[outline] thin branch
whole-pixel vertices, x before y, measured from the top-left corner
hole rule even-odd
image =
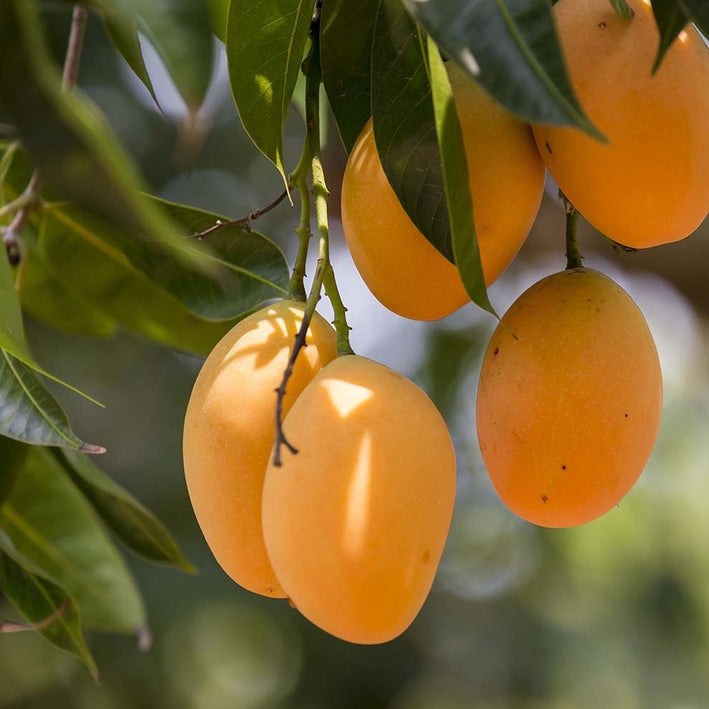
[[[237,218],[232,220],[224,221],[219,220],[215,225],[201,232],[193,234],[193,238],[200,240],[219,230],[233,226],[250,224],[272,210],[282,202],[288,194],[288,191],[284,189],[282,193],[277,196],[274,200],[264,207],[256,210],[245,216]]]
[[[44,629],[48,627],[64,614],[69,609],[69,597],[66,597],[63,602],[51,615],[36,623],[19,623],[4,621],[0,623],[0,633],[11,633],[32,631],[36,631]]]
[[[3,232],[3,240],[9,261],[13,265],[19,264],[21,257],[20,234],[32,210],[41,205],[40,184],[40,177],[39,172],[36,168],[24,192],[15,202],[22,200],[26,203],[19,210],[10,224]],[[89,14],[88,8],[76,3],[73,9],[70,33],[63,67],[62,84],[64,92],[69,92],[76,86],[86,26]]]

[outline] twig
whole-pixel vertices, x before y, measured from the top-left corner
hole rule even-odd
[[[63,602],[51,615],[36,623],[30,623],[0,622],[0,633],[11,633],[42,630],[48,627],[66,612],[69,607],[69,597],[66,597]]]
[[[15,202],[22,200],[23,204],[8,227],[3,230],[3,240],[9,261],[13,265],[19,264],[21,257],[20,240],[19,236],[32,210],[37,208],[41,203],[39,170],[35,170],[24,192]],[[89,14],[88,8],[76,3],[73,9],[70,33],[63,67],[62,86],[64,91],[69,92],[74,88],[77,83],[85,30]]]
[[[310,52],[303,62],[302,69],[306,76],[306,104],[307,148],[310,159],[313,197],[317,227],[318,243],[318,259],[300,328],[295,338],[294,345],[280,385],[277,389],[275,420],[276,433],[275,438],[273,464],[278,467],[282,464],[281,449],[283,445],[294,454],[298,451],[287,439],[283,430],[282,409],[288,381],[299,353],[306,343],[308,329],[326,278],[330,285],[338,338],[338,354],[352,353],[349,343],[349,328],[346,321],[345,309],[337,291],[329,258],[329,232],[327,202],[329,194],[326,184],[321,159],[319,112],[319,91],[322,77],[319,59],[319,35],[321,2],[317,2],[310,30],[311,42]]]
[[[232,220],[224,221],[219,220],[215,225],[201,232],[193,234],[193,238],[200,240],[219,230],[233,226],[240,225],[249,224],[253,222],[276,207],[285,199],[289,191],[284,189],[282,193],[277,196],[273,201],[264,207],[256,210],[245,216],[237,218]]]

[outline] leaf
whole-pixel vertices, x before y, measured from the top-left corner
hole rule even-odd
[[[610,0],[611,4],[618,15],[621,19],[630,20],[634,15],[634,11],[630,8],[625,0]]]
[[[134,581],[123,560],[107,537],[91,506],[67,476],[62,467],[47,449],[33,448],[27,462],[0,511],[0,543],[7,552],[9,546],[32,564],[32,572],[41,574],[67,590],[75,600],[81,613],[82,622],[89,627],[109,631],[126,632],[137,631],[146,625],[145,608]]]
[[[372,58],[372,112],[375,141],[384,171],[401,204],[418,229],[447,259],[454,261],[431,95],[431,91],[417,28],[399,0],[381,0],[376,22]]]
[[[361,0],[355,3],[348,0],[335,0],[323,4],[321,20],[320,50],[323,82],[345,149],[349,152],[371,114],[371,57],[375,22],[379,0]]]
[[[99,337],[108,337],[117,330],[117,321],[87,299],[83,298],[75,289],[66,286],[55,276],[53,271],[55,264],[48,262],[38,248],[33,239],[25,238],[23,242],[23,256],[21,276],[19,280],[21,304],[25,312],[34,318],[60,331],[75,335]],[[74,256],[79,263],[83,263],[81,254],[75,252]]]
[[[548,0],[440,0],[434,2],[404,0],[404,4],[443,50],[449,54],[494,97],[506,108],[529,121],[578,126],[591,135],[602,137],[586,116],[574,95],[564,64],[553,20],[551,6]]]
[[[226,42],[226,31],[229,0],[207,0],[212,29],[214,33],[222,42]]]
[[[204,99],[210,83],[214,61],[214,52],[209,12],[203,0],[85,0],[85,4],[93,6],[112,19],[114,30],[117,22],[122,26],[122,39],[128,41],[128,28],[135,27],[146,36],[161,58],[177,89],[192,113],[196,113]],[[134,45],[125,58],[134,70],[142,65],[142,52],[139,59]],[[122,52],[131,45],[122,42],[118,49]],[[135,71],[145,84],[142,71]]]
[[[25,461],[29,451],[28,446],[16,440],[0,435],[0,506],[9,493],[19,471],[22,467]]]
[[[174,298],[130,266],[122,256],[99,248],[83,237],[79,226],[69,218],[59,221],[49,213],[40,227],[40,247],[36,261],[31,250],[26,265],[27,271],[21,282],[21,296],[33,307],[27,308],[34,316],[57,328],[71,332],[84,328],[84,334],[102,335],[101,330],[86,331],[92,315],[97,314],[97,325],[116,326],[152,341],[175,349],[202,354],[207,354],[232,325],[233,321],[209,322],[190,313]],[[45,279],[34,288],[28,279],[37,269],[38,262],[46,269]]]
[[[53,455],[65,469],[73,481],[91,503],[108,527],[134,552],[151,561],[167,563],[189,572],[194,572],[194,568],[185,558],[167,528],[147,509],[97,467],[83,454],[71,451],[63,451],[55,450]]]
[[[65,413],[57,401],[43,385],[31,369],[4,349],[0,349],[0,434],[28,444],[43,446],[57,446],[78,449],[94,454],[103,453],[106,449],[82,441],[72,431]]]
[[[196,233],[214,225],[220,217],[198,209],[150,198],[173,218],[179,232],[174,237],[175,244],[188,255],[198,249],[203,259],[212,266],[213,275],[189,266],[190,258],[176,258],[159,243],[133,239],[122,230],[109,228],[89,215],[67,205],[48,205],[45,229],[52,230],[53,238],[65,230],[81,237],[109,258],[128,268],[140,273],[175,299],[196,316],[212,320],[230,320],[251,311],[267,300],[287,296],[289,283],[288,267],[282,252],[274,243],[260,234],[240,226],[225,228],[209,236],[204,245],[186,235]],[[89,282],[92,276],[89,271],[83,273],[75,260],[73,267],[79,279]],[[73,266],[65,258],[63,267]]]
[[[104,219],[116,228],[121,228],[131,238],[163,241],[167,249],[172,249],[172,242],[167,239],[174,231],[174,227],[163,213],[135,190],[143,185],[133,165],[120,148],[103,119],[90,103],[75,93],[62,92],[60,78],[50,59],[42,37],[40,20],[33,0],[8,0],[0,4],[0,99],[20,132],[24,146],[41,172],[44,181],[73,202]]]
[[[283,157],[283,132],[288,106],[292,97],[305,47],[313,8],[313,0],[231,0],[229,8],[226,45],[231,89],[242,124],[256,146],[277,168],[286,184],[287,182]]]
[[[15,288],[12,271],[3,249],[0,253],[0,351],[6,355],[12,356],[28,367],[82,396],[93,403],[98,404],[94,399],[48,372],[35,361],[28,349],[25,339],[23,322],[19,298]],[[4,388],[5,383],[0,379],[0,389]],[[0,356],[0,368],[5,366]],[[37,386],[43,388],[38,381]]]
[[[440,153],[447,208],[450,224],[452,247],[457,267],[464,285],[473,302],[497,317],[488,297],[477,241],[473,213],[474,205],[471,197],[466,156],[460,125],[447,72],[436,45],[429,36],[427,40],[426,54],[431,86],[437,136]]]
[[[104,12],[104,24],[107,35],[134,73],[147,89],[156,105],[159,109],[159,103],[156,96],[152,82],[146,67],[140,43],[136,21],[130,17],[106,8]]]
[[[687,15],[682,7],[673,0],[652,0],[652,6],[653,12],[660,36],[660,40],[656,57],[652,69],[653,75],[658,70],[667,51],[689,20]]]
[[[676,4],[683,8],[685,12],[697,26],[699,30],[703,33],[705,37],[709,37],[709,4],[704,0],[675,0]]]
[[[79,611],[75,602],[66,591],[50,581],[27,570],[8,554],[0,551],[0,588],[8,599],[28,623],[38,625],[37,630],[42,636],[55,646],[76,656],[87,666],[94,679],[98,678],[97,668],[94,660],[82,634]],[[48,625],[46,620],[54,618]]]

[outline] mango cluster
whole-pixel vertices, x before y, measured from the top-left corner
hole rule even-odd
[[[234,581],[251,591],[272,597],[286,597],[309,620],[333,635],[359,644],[382,643],[400,635],[413,620],[430,590],[451,521],[456,486],[455,455],[445,423],[427,395],[413,383],[383,365],[353,354],[336,358],[335,330],[316,313],[309,326],[306,347],[299,353],[283,405],[285,437],[299,452],[284,454],[282,465],[274,465],[276,389],[280,384],[304,311],[303,303],[284,301],[260,310],[236,325],[220,342],[206,360],[197,379],[186,412],[183,445],[186,480],[195,514],[215,558]]]

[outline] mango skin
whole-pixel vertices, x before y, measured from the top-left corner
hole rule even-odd
[[[456,268],[417,229],[400,204],[384,173],[376,148],[371,118],[363,130],[349,156],[342,185],[341,207],[343,231],[355,265],[372,294],[388,309],[404,317],[419,320],[435,320],[450,314],[470,301]],[[447,66],[461,127],[468,166],[476,231],[486,285],[493,283],[511,262],[525,240],[538,212],[543,192],[545,171],[528,125],[503,109],[454,64],[448,61]]]
[[[539,526],[568,527],[592,521],[618,504],[639,477],[649,457],[658,432],[662,405],[662,379],[656,347],[643,315],[628,294],[606,276],[589,268],[570,269],[543,279],[522,294],[503,317],[490,342],[482,364],[477,397],[477,429],[481,452],[491,479],[503,502],[517,515]]]
[[[416,385],[383,365],[356,355],[347,355],[327,365],[298,398],[285,421],[285,433],[300,453],[286,456],[281,469],[269,464],[263,492],[263,522],[266,548],[285,593],[303,615],[326,632],[353,643],[370,644],[387,642],[402,633],[416,616],[430,590],[449,529],[456,488],[455,453],[445,424],[435,406]]]
[[[644,248],[684,239],[699,226],[709,211],[709,53],[697,31],[689,24],[670,47],[655,77],[650,74],[660,39],[648,1],[628,0],[636,15],[630,21],[619,18],[607,0],[560,0],[553,9],[573,88],[588,116],[609,140],[605,144],[575,129],[540,125],[532,126],[542,159],[563,192],[591,224],[612,240],[633,248]]]
[[[264,546],[261,519],[261,499],[264,476],[275,438],[275,390],[280,384],[295,337],[301,325],[304,303],[285,300],[260,310],[236,324],[215,347],[206,360],[196,380],[186,412],[183,437],[183,455],[186,481],[193,509],[206,541],[219,564],[236,583],[253,592],[272,597],[284,597],[283,591],[273,571]],[[299,394],[322,367],[336,357],[336,338],[334,329],[315,312],[307,337],[308,345],[300,352],[287,387],[283,410],[287,412]]]

